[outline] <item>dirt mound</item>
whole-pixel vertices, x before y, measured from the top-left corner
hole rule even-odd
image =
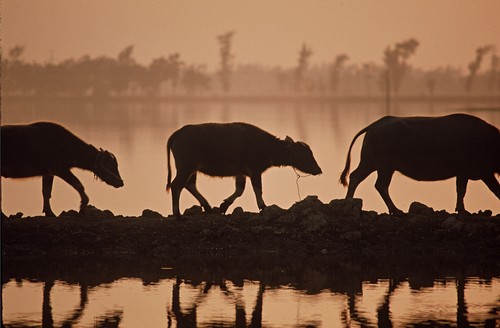
[[[89,207],[84,218],[74,211],[64,212],[57,218],[33,217],[26,218],[14,217],[2,220],[2,256],[79,255],[106,254],[110,256],[144,255],[156,257],[185,255],[189,256],[255,254],[309,254],[342,254],[367,256],[384,254],[394,256],[422,255],[427,256],[439,255],[496,259],[500,251],[500,215],[492,216],[488,211],[465,216],[438,211],[419,203],[412,204],[409,213],[399,217],[362,210],[362,199],[334,200],[327,204],[323,203],[316,196],[310,196],[286,210],[272,204],[260,213],[246,212],[238,206],[230,215],[205,214],[196,206],[186,210],[182,220],[163,216],[157,212],[145,209],[140,217],[115,216],[111,211]]]

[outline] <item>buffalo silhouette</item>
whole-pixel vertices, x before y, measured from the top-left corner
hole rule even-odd
[[[75,167],[94,172],[95,176],[112,186],[117,188],[125,185],[119,173],[117,160],[113,154],[103,149],[97,149],[93,146],[88,144],[60,125],[49,122],[39,122],[27,125],[6,125],[1,127],[1,176],[9,178],[22,178],[42,176],[42,192],[44,201],[43,210],[46,216],[55,217],[50,205],[50,201],[54,176],[58,176],[69,184],[79,193],[81,198],[80,213],[84,213],[89,200],[80,181],[69,169]]]
[[[236,191],[231,195],[219,206],[223,214],[231,204],[243,193],[247,176],[250,178],[256,198],[259,209],[266,208],[262,196],[262,189],[261,174],[270,167],[277,166],[292,166],[303,172],[315,175],[322,173],[309,146],[302,142],[294,142],[289,136],[282,140],[255,126],[245,123],[207,123],[196,125],[187,125],[174,132],[170,137],[167,144],[168,164],[167,190],[172,190],[173,213],[180,218],[179,199],[181,190],[185,187],[200,203],[206,212],[210,212],[212,209],[208,202],[199,192],[196,187],[196,179],[198,171],[211,176],[225,177],[236,176]],[[177,172],[175,179],[171,182],[170,150],[174,155]]]
[[[421,181],[435,181],[456,177],[457,198],[456,209],[458,213],[468,213],[464,206],[464,201],[468,180],[482,180],[495,195],[500,199],[500,186],[494,174],[500,174],[500,133],[497,128],[478,118],[467,114],[453,114],[448,116],[436,117],[399,117],[387,116],[380,119],[358,132],[353,139],[349,148],[345,167],[339,181],[345,186],[349,187],[345,198],[352,198],[358,185],[372,172],[377,171],[378,175],[375,186],[392,215],[402,213],[394,204],[389,195],[388,188],[393,174],[396,170],[413,179]],[[350,153],[353,145],[358,137],[365,133],[359,166],[349,176],[350,184],[346,179],[350,166]]]

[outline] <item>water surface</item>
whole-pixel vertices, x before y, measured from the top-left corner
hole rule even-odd
[[[288,136],[308,143],[324,173],[320,176],[299,179],[297,188],[295,172],[290,168],[272,168],[263,175],[264,199],[268,205],[273,204],[286,208],[307,195],[317,195],[324,202],[344,197],[346,191],[338,182],[340,173],[343,169],[348,148],[353,136],[360,130],[372,122],[387,114],[405,116],[426,115],[435,116],[458,112],[467,112],[480,117],[496,126],[500,126],[500,111],[491,109],[491,104],[440,103],[434,104],[413,102],[396,104],[389,114],[382,103],[341,103],[335,104],[312,102],[293,103],[289,102],[180,102],[45,100],[2,99],[2,124],[28,123],[43,120],[53,121],[62,124],[89,143],[109,150],[115,154],[119,161],[119,168],[126,187],[116,189],[94,180],[91,173],[75,169],[75,173],[82,181],[90,198],[90,203],[102,209],[109,209],[116,214],[137,216],[146,208],[158,211],[165,215],[171,214],[171,200],[165,189],[167,170],[166,159],[166,141],[173,132],[184,125],[193,123],[242,121],[254,124],[281,138]],[[395,173],[390,190],[393,199],[397,206],[406,211],[412,201],[418,201],[440,210],[454,211],[456,199],[455,180],[436,182],[417,182]],[[2,179],[2,208],[5,213],[12,214],[20,211],[27,215],[40,215],[42,206],[41,178],[20,180]],[[500,203],[482,182],[470,182],[464,204],[471,211],[490,209],[495,213],[500,213]],[[218,179],[201,175],[198,181],[199,190],[213,206],[217,206],[234,190],[234,182],[232,178]],[[54,213],[79,207],[79,194],[59,179],[55,179],[52,200]],[[376,178],[375,172],[359,186],[355,196],[363,199],[365,210],[387,211],[385,205],[373,186]],[[258,211],[252,189],[249,182],[243,196],[234,203],[229,212],[236,206],[241,206],[248,211]],[[185,190],[181,195],[181,210],[192,206],[197,201]],[[352,169],[358,165],[361,141],[357,141],[352,154]]]
[[[413,259],[370,263],[323,258],[309,259],[261,259],[240,259],[232,262],[227,259],[215,259],[198,262],[182,259],[160,265],[142,260],[123,263],[108,263],[101,261],[84,262],[79,258],[45,262],[47,267],[36,266],[36,260],[29,263],[8,263],[3,272],[2,298],[3,304],[3,324],[7,327],[112,327],[342,327],[475,326],[496,327],[500,322],[500,278],[495,273],[495,266],[475,265],[455,265],[442,262],[443,266],[436,267],[436,262],[408,264]]]

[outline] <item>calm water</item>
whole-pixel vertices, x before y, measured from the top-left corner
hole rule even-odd
[[[167,169],[166,164],[166,141],[172,132],[184,125],[192,123],[244,121],[257,125],[281,138],[290,135],[293,139],[304,141],[310,145],[324,173],[320,176],[299,179],[299,190],[296,184],[296,176],[291,168],[272,168],[263,175],[264,198],[267,204],[276,204],[287,209],[302,196],[317,195],[324,202],[344,197],[346,190],[338,183],[339,175],[343,168],[348,147],[355,133],[387,113],[382,103],[331,104],[305,103],[298,104],[273,102],[219,103],[167,103],[145,102],[91,102],[64,100],[56,101],[30,101],[2,99],[2,124],[26,123],[42,120],[54,121],[62,124],[89,143],[109,150],[115,154],[119,161],[119,168],[125,183],[125,188],[116,189],[94,180],[91,172],[73,171],[82,181],[90,198],[90,203],[102,209],[109,209],[117,214],[138,216],[146,207],[166,215],[171,214],[171,198],[165,191]],[[416,182],[396,173],[390,189],[394,201],[399,208],[407,210],[412,201],[419,201],[437,209],[454,212],[456,197],[454,180],[439,182]],[[26,215],[40,215],[42,206],[41,178],[20,180],[2,180],[2,210],[9,215],[21,211]],[[480,117],[496,126],[500,126],[500,111],[489,109],[496,104],[430,103],[404,103],[396,105],[390,114],[403,116],[424,115],[436,116],[456,112],[468,112]],[[470,211],[490,209],[495,213],[500,213],[500,201],[480,182],[470,182],[465,200],[466,206]],[[199,189],[213,206],[217,206],[233,191],[234,183],[231,178],[221,179],[202,176],[198,179]],[[79,207],[79,198],[76,192],[59,179],[55,179],[52,202],[54,213]],[[376,173],[372,175],[360,185],[356,193],[364,202],[364,209],[387,212],[385,205],[374,188]],[[238,205],[249,211],[258,211],[251,186],[247,184],[245,192],[228,211]],[[185,190],[181,196],[181,210],[196,204],[195,199]],[[356,167],[359,160],[360,139],[353,150],[352,167]]]
[[[146,264],[141,261],[117,264],[98,262],[80,263],[81,259],[60,262],[48,261],[35,268],[34,263],[9,263],[4,267],[2,291],[3,311],[3,324],[7,327],[253,327],[378,327],[438,326],[467,327],[471,326],[496,327],[500,324],[500,278],[493,276],[484,266],[479,269],[471,267],[436,268],[431,264],[388,263],[383,267],[379,263],[363,264],[322,259],[284,262],[280,259],[266,260],[261,258],[233,263],[221,259],[210,262],[169,265]]]

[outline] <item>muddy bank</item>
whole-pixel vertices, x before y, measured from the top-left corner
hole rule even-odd
[[[426,257],[442,257],[463,260],[496,262],[500,253],[500,215],[493,216],[487,211],[467,216],[462,216],[432,209],[418,202],[411,205],[409,213],[399,217],[362,210],[361,199],[345,200],[334,200],[326,205],[312,195],[288,209],[281,209],[273,204],[260,213],[248,213],[237,207],[230,215],[212,214],[203,214],[198,206],[188,209],[183,220],[177,220],[172,217],[163,217],[157,212],[146,209],[140,217],[115,216],[111,211],[89,208],[84,218],[72,211],[64,212],[57,218],[33,217],[13,217],[2,220],[2,254],[4,258],[14,258],[40,256],[60,257],[69,256],[90,256],[121,257],[144,256],[155,258],[258,255],[263,254],[276,254],[286,256],[307,256],[315,254],[343,256],[377,257],[381,256]]]

